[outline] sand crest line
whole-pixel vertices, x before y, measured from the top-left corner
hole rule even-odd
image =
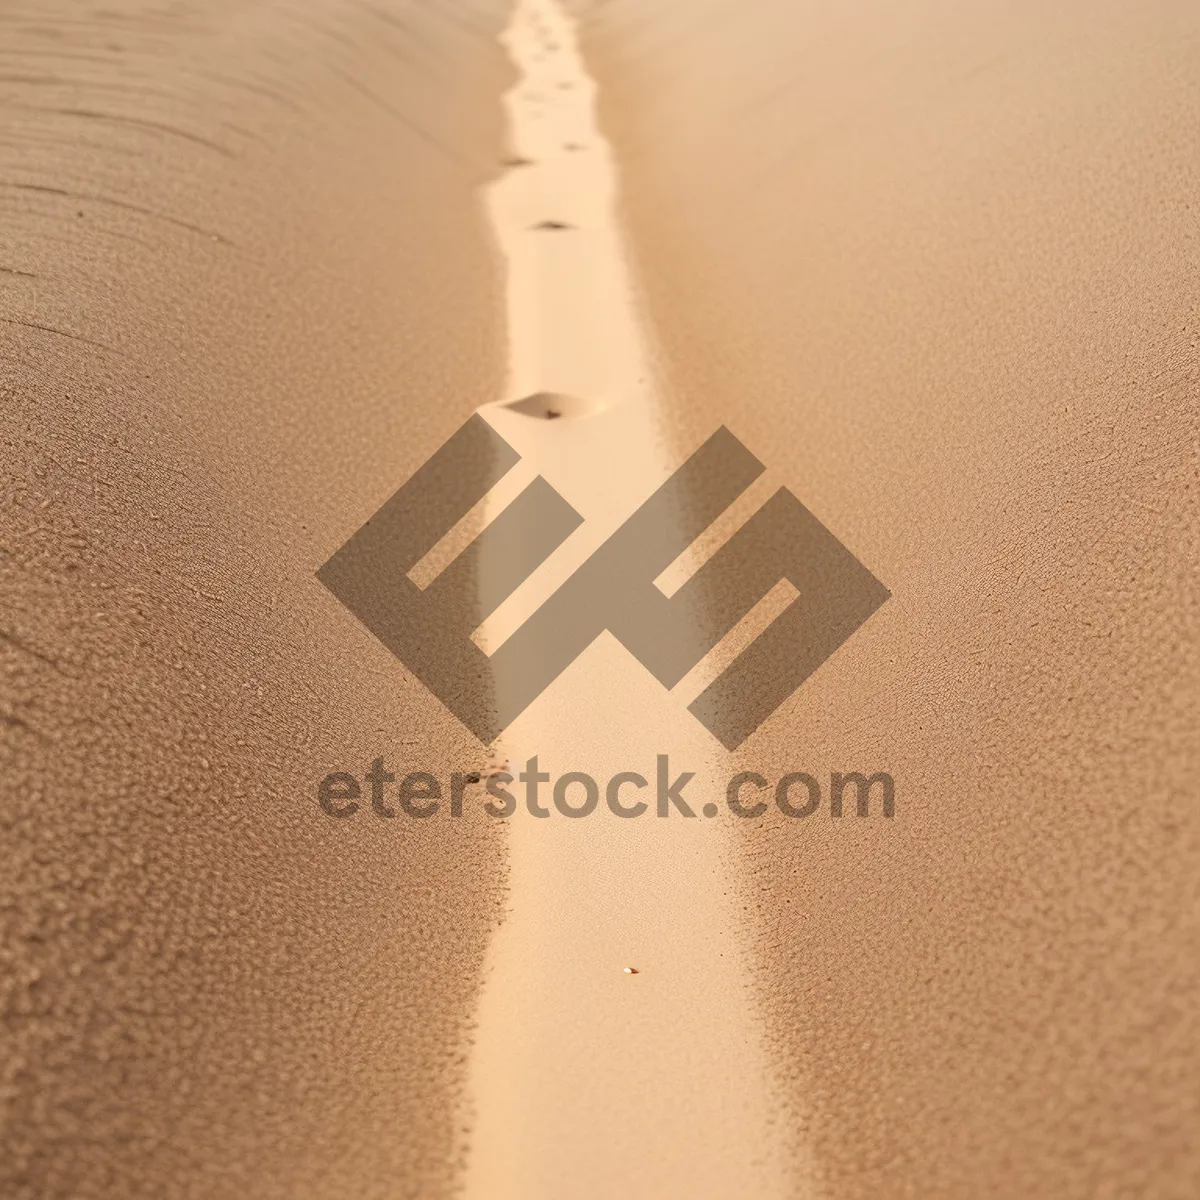
[[[724,849],[731,832],[718,821],[624,821],[600,810],[584,821],[533,819],[522,805],[507,823],[510,887],[506,920],[492,941],[471,1059],[466,1195],[484,1198],[785,1195],[783,1139],[732,910]],[[505,100],[512,143],[506,172],[486,190],[485,202],[506,264],[510,370],[503,399],[479,411],[521,455],[524,479],[540,473],[584,518],[584,522],[486,622],[479,639],[494,650],[678,465],[663,426],[616,209],[617,164],[595,118],[595,86],[582,61],[572,23],[554,0],[519,0],[503,40],[520,74]],[[597,778],[638,770],[652,781],[659,753],[696,775],[689,802],[724,799],[719,747],[672,696],[606,633],[506,730],[495,750],[516,776],[536,754],[541,772],[585,771]],[[499,488],[484,506],[488,521],[508,502]]]

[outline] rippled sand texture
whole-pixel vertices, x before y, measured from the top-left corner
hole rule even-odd
[[[0,997],[0,1193],[7,1197],[427,1197],[447,1194],[460,1152],[464,1041],[503,878],[497,830],[463,822],[333,821],[316,808],[316,783],[331,770],[362,772],[382,753],[393,769],[471,770],[483,751],[318,583],[313,572],[504,379],[503,283],[477,190],[500,170],[504,133],[499,99],[513,72],[495,38],[508,17],[504,3],[72,3],[26,0],[0,12],[0,769],[3,791]]]

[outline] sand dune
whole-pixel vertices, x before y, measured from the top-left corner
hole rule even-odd
[[[459,1155],[463,1045],[485,944],[498,912],[503,869],[495,827],[329,820],[316,808],[316,783],[334,769],[363,773],[377,753],[394,769],[478,767],[483,751],[315,581],[316,569],[477,405],[497,396],[504,365],[501,280],[477,190],[497,172],[504,134],[499,98],[512,72],[497,42],[504,5],[249,4],[39,3],[0,13],[0,576],[3,778],[3,1123],[0,1188],[4,1196],[427,1196],[445,1194]]]
[[[1200,983],[1197,792],[1200,771],[1198,367],[1200,137],[1196,11],[1189,5],[796,4],[580,2],[585,54],[600,85],[602,120],[622,159],[625,209],[680,442],[688,448],[724,421],[886,582],[894,597],[740,752],[755,771],[890,770],[898,785],[895,821],[746,822],[742,859],[748,935],[756,941],[761,1000],[789,1096],[796,1160],[809,1163],[812,1194],[834,1196],[1191,1196],[1200,1186],[1200,1023],[1192,1000]]]
[[[549,0],[522,0],[539,27],[511,62],[500,39],[513,17],[505,0],[198,0],[182,4],[48,0],[0,13],[0,1121],[0,1193],[7,1197],[673,1196],[1180,1197],[1200,1194],[1200,899],[1196,780],[1200,775],[1200,447],[1198,16],[1184,3],[838,5],[824,0],[568,0],[584,66]],[[314,572],[478,408],[578,507],[594,540],[723,423],[885,583],[892,597],[758,732],[727,754],[685,712],[695,674],[669,694],[608,637],[511,727],[498,754],[547,748],[556,768],[635,769],[663,748],[705,759],[711,774],[888,771],[896,781],[895,812],[622,829],[631,822],[560,822],[544,836],[483,817],[430,821],[322,814],[316,787],[332,771],[485,771],[484,748],[318,583]],[[561,91],[508,127],[507,90],[562,63]],[[527,192],[513,186],[550,136],[563,152]],[[540,579],[564,576],[588,547],[578,541]]]

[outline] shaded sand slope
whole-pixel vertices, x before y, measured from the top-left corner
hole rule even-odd
[[[578,3],[589,67],[601,85],[601,117],[622,161],[625,208],[683,452],[724,421],[892,590],[895,596],[741,751],[744,765],[776,779],[783,770],[890,770],[897,781],[896,819],[829,819],[757,821],[743,829],[746,917],[757,944],[761,998],[790,1102],[799,1163],[814,1155],[813,1194],[835,1196],[1194,1196],[1200,1189],[1198,771],[1198,347],[1200,343],[1200,17],[1185,3],[907,5],[657,0]]]
[[[110,3],[103,6],[28,0],[0,13],[0,860],[0,1193],[6,1196],[437,1196],[445,1193],[457,1158],[463,1039],[502,879],[496,832],[463,822],[333,821],[316,808],[317,781],[337,768],[362,774],[377,753],[395,769],[477,766],[478,748],[313,579],[314,570],[476,406],[497,396],[503,368],[502,282],[475,190],[494,174],[504,147],[499,98],[512,72],[493,39],[506,14],[503,3]]]

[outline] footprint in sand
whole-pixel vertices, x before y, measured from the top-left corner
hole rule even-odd
[[[537,392],[518,400],[506,403],[502,407],[527,417],[545,420],[567,419],[589,416],[608,408],[608,403],[602,400],[591,400],[570,394],[554,392]]]

